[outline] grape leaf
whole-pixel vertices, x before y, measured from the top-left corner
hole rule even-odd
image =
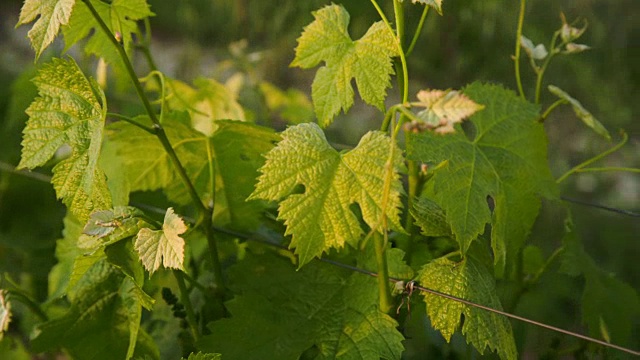
[[[491,241],[498,273],[503,273],[507,259],[524,241],[538,213],[540,205],[539,195],[555,197],[556,186],[547,164],[546,137],[542,125],[536,121],[539,116],[537,107],[517,97],[514,93],[499,86],[473,83],[464,90],[464,94],[473,100],[486,106],[484,110],[474,115],[471,119],[474,129],[469,137],[460,129],[455,133],[444,136],[427,132],[408,137],[408,158],[428,163],[440,163],[448,159],[448,165],[433,174],[434,187],[429,195],[444,212],[463,254],[467,251],[471,243],[485,228],[486,223],[492,224]],[[494,200],[495,208],[492,213],[487,201],[488,196]]]
[[[8,293],[5,289],[0,289],[0,341],[3,339],[4,333],[8,331],[11,320],[12,315],[11,308],[11,304],[8,299]]]
[[[98,360],[102,359],[127,358],[128,351],[133,347],[128,343],[135,339],[135,352],[130,355],[141,356],[148,355],[153,359],[158,359],[159,355],[151,338],[141,329],[135,338],[130,336],[131,322],[139,322],[139,318],[131,317],[131,306],[141,307],[141,302],[135,297],[139,294],[130,291],[131,283],[114,266],[109,264],[104,259],[94,264],[84,275],[77,285],[76,291],[68,296],[72,306],[64,315],[41,324],[35,329],[35,337],[31,343],[35,352],[41,352],[63,346],[74,359],[87,359]]]
[[[239,121],[216,121],[218,128],[211,138],[191,128],[188,117],[183,113],[167,113],[163,125],[166,133],[201,198],[208,204],[215,200],[214,221],[217,225],[233,228],[250,229],[258,227],[265,205],[262,201],[244,201],[253,191],[259,168],[264,164],[263,154],[270,150],[279,138],[271,129]],[[109,137],[114,142],[121,159],[121,165],[132,191],[164,189],[170,199],[182,204],[188,203],[190,199],[169,158],[156,137],[128,123],[119,122],[109,127]],[[148,119],[138,118],[141,123],[149,124]],[[212,184],[212,176],[216,184]]]
[[[426,236],[436,237],[443,236],[452,236],[451,228],[447,222],[445,213],[434,201],[424,196],[415,198],[413,204],[413,208],[411,209],[411,213],[415,220],[417,225],[419,225],[422,230],[422,234]]]
[[[622,345],[627,344],[632,338],[634,324],[640,319],[640,297],[635,289],[599,267],[590,255],[586,252],[573,229],[570,226],[563,239],[564,249],[560,271],[573,276],[584,276],[586,282],[582,298],[582,320],[588,327],[590,335],[597,338],[610,338],[612,342]]]
[[[152,230],[148,228],[144,228],[139,231],[136,237],[134,247],[139,254],[144,267],[152,274],[159,268],[161,264],[166,268],[183,269],[184,255],[184,239],[179,236],[187,231],[187,227],[181,218],[173,212],[173,208],[168,208],[164,218],[162,230]]]
[[[169,91],[167,103],[172,110],[183,111],[188,111],[191,116],[193,128],[210,137],[216,131],[217,127],[216,120],[245,120],[244,110],[237,101],[237,95],[233,93],[224,85],[212,79],[203,78],[199,78],[194,81],[195,89],[184,83],[178,80],[168,79],[167,83]]]
[[[222,360],[222,358],[220,354],[205,353],[199,352],[197,354],[192,352],[186,360]],[[184,356],[181,360],[185,360]]]
[[[429,6],[435,9],[439,14],[440,15],[442,15],[442,1],[444,0],[412,0],[412,3],[418,3],[423,4],[427,6]],[[397,1],[403,2],[403,0],[399,0]]]
[[[61,26],[69,23],[70,19],[76,0],[25,0],[21,10],[17,26],[24,25],[36,20],[28,34],[31,44],[35,51],[37,60],[45,49],[51,44],[57,35]]]
[[[569,103],[572,107],[575,113],[582,121],[586,125],[598,134],[604,137],[608,140],[611,140],[611,137],[607,129],[587,110],[583,107],[581,103],[572,97],[561,89],[553,85],[549,85],[548,88],[550,92]]]
[[[326,264],[314,262],[297,271],[288,260],[272,256],[249,256],[230,270],[229,281],[234,292],[241,294],[225,304],[233,317],[210,323],[211,334],[203,337],[198,347],[203,351],[221,353],[224,360],[275,359],[279,360],[298,359],[307,350],[315,346],[318,352],[316,359],[400,359],[403,336],[396,329],[397,323],[389,316],[379,311],[377,304],[378,294],[374,279]],[[246,346],[236,346],[239,342]]]
[[[482,355],[487,347],[492,351],[496,351],[502,359],[517,359],[517,351],[514,340],[511,325],[507,318],[484,310],[429,293],[423,292],[424,300],[426,304],[427,312],[433,327],[441,332],[448,343],[461,322],[461,315],[465,315],[462,330],[467,342],[472,344]],[[420,271],[418,277],[419,283],[425,287],[495,309],[502,310],[501,304],[496,292],[493,276],[486,268],[472,257],[468,257],[459,263],[444,258],[439,258],[425,265]]]
[[[26,111],[30,117],[23,132],[22,157],[18,167],[32,169],[45,163],[54,156],[56,151],[66,143],[72,150],[70,157],[59,162],[53,169],[54,174],[52,182],[58,196],[81,221],[86,220],[92,211],[111,207],[111,198],[106,182],[105,175],[98,165],[103,130],[106,114],[106,100],[103,92],[94,80],[85,76],[73,59],[53,59],[51,63],[44,64],[33,81],[39,89],[39,97],[35,99]]]
[[[148,223],[140,218],[144,214],[139,210],[133,207],[121,206],[117,206],[110,210],[103,210],[92,213],[88,221],[83,230],[83,234],[78,239],[78,247],[86,251],[95,251],[97,248],[106,246],[127,238],[132,237],[137,234],[139,230],[150,226]]]
[[[329,125],[341,109],[346,112],[353,104],[354,93],[351,82],[354,77],[360,94],[365,102],[384,111],[384,100],[386,96],[386,90],[390,85],[390,75],[394,74],[391,58],[398,55],[398,45],[392,31],[385,26],[383,22],[375,22],[361,39],[353,41],[348,33],[349,15],[343,6],[334,4],[313,12],[315,20],[305,28],[299,39],[295,57],[291,65],[306,69],[314,67],[324,60],[325,65],[318,70],[312,85],[312,98],[319,122],[324,127]]]
[[[451,133],[455,131],[453,126],[485,107],[476,103],[457,91],[451,90],[422,90],[417,93],[418,102],[412,104],[412,106],[423,107],[426,109],[418,112],[417,116],[421,119],[425,121],[428,126],[435,128],[435,132],[441,134]]]
[[[83,2],[79,2],[76,6],[69,21],[69,26],[62,28],[66,44],[65,51],[85,37],[91,36],[85,47],[85,52],[104,59],[111,64],[123,65],[115,47],[111,43],[104,32],[98,25],[87,5]],[[154,15],[145,0],[114,0],[109,3],[101,1],[91,0],[92,5],[113,34],[121,39],[125,51],[130,52],[133,42],[132,35],[139,32],[135,22]]]
[[[403,190],[398,174],[403,165],[402,153],[383,132],[368,132],[355,149],[345,153],[339,153],[329,145],[322,130],[313,122],[290,127],[282,133],[283,140],[266,155],[267,159],[255,190],[249,198],[280,201],[278,218],[285,221],[287,235],[292,235],[291,248],[295,247],[301,266],[330,248],[341,248],[345,242],[355,247],[363,232],[358,219],[349,207],[354,203],[359,203],[364,221],[375,231],[383,231],[385,221],[392,228],[402,232],[399,216],[400,198]],[[293,193],[299,183],[304,186],[304,194]],[[388,161],[393,168],[388,170]],[[385,220],[381,222],[382,215]]]

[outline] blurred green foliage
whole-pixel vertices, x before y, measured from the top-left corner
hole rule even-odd
[[[321,0],[267,2],[259,0],[149,0],[155,15],[151,22],[157,59],[162,69],[188,81],[202,73],[226,80],[237,70],[243,71],[256,86],[266,80],[284,89],[293,88],[309,93],[312,73],[289,68],[296,39],[304,26],[313,19],[311,12],[329,3]],[[523,33],[535,43],[548,44],[553,32],[561,26],[560,12],[570,20],[584,17],[590,26],[581,41],[593,48],[584,54],[555,58],[546,76],[547,81],[564,89],[583,104],[615,135],[618,128],[625,128],[631,139],[625,150],[606,164],[640,167],[640,121],[640,103],[636,98],[640,91],[640,29],[637,25],[640,0],[530,0],[527,8]],[[35,71],[24,27],[18,33],[13,30],[22,0],[4,0],[0,7],[0,139],[0,272],[6,273],[40,301],[47,297],[48,272],[55,263],[54,250],[55,240],[61,237],[64,210],[50,185],[39,180],[12,173],[8,167],[19,163],[21,131],[26,120],[24,111],[35,95],[35,87],[29,82]],[[514,88],[513,59],[518,1],[490,0],[462,1],[444,0],[442,17],[430,12],[423,33],[409,61],[412,90],[428,88],[459,88],[474,80],[500,82]],[[640,288],[637,260],[640,256],[640,220],[569,203],[576,228],[585,245],[585,249],[603,269],[615,274],[636,289]],[[542,285],[523,296],[517,309],[521,315],[575,329],[581,321],[578,306],[581,280],[562,276],[544,277]],[[610,146],[583,126],[567,106],[547,120],[552,168],[557,175]],[[640,180],[637,174],[576,175],[562,187],[562,193],[573,198],[640,211]],[[540,248],[545,257],[561,243],[562,216],[547,209],[541,214],[530,242]],[[352,15],[351,32],[357,39],[378,16],[367,0],[340,1]],[[546,333],[527,335],[528,325],[516,324],[519,346],[554,348],[561,342],[575,345],[573,340]],[[245,89],[240,95],[240,102],[258,114],[265,111],[258,103],[256,93]],[[522,66],[525,93],[532,95],[535,77],[524,60]],[[405,1],[408,26],[417,24],[422,9]],[[541,101],[548,106],[555,98],[545,90]],[[381,117],[366,109],[352,117]],[[640,324],[636,324],[630,338],[640,340]],[[423,347],[408,341],[409,353]],[[451,345],[445,347],[455,354],[456,337]],[[62,46],[58,43],[49,53],[59,52]],[[639,348],[640,342],[636,340],[627,345]],[[131,106],[124,101],[116,106]],[[390,10],[391,0],[384,4]]]

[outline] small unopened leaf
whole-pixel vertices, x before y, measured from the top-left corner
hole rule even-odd
[[[25,0],[23,7],[22,7],[17,25],[24,25],[36,20],[28,35],[32,46],[36,53],[36,60],[41,54],[53,41],[57,35],[62,25],[68,24],[76,0]]]
[[[363,137],[356,148],[347,152],[339,153],[329,145],[322,130],[314,122],[291,127],[281,133],[283,140],[266,155],[267,159],[255,190],[249,199],[262,199],[280,202],[278,219],[285,221],[287,235],[292,235],[291,246],[299,256],[301,266],[330,248],[341,248],[346,243],[356,246],[363,232],[358,219],[351,209],[351,204],[358,203],[364,220],[374,231],[383,231],[385,222],[391,228],[401,231],[399,212],[402,189],[398,174],[402,166],[402,152],[383,132],[370,132]],[[293,193],[299,184],[304,186],[304,193]]]
[[[611,137],[607,129],[587,110],[583,107],[581,103],[572,97],[567,93],[561,89],[553,85],[549,85],[548,88],[550,92],[562,99],[570,103],[575,113],[582,121],[586,125],[594,131],[608,140],[612,138]]]
[[[426,304],[427,312],[433,327],[441,332],[448,343],[461,322],[461,315],[465,315],[461,331],[466,338],[467,342],[472,344],[482,355],[487,347],[498,354],[503,359],[517,359],[517,352],[510,322],[506,317],[426,292],[422,292]],[[419,283],[425,287],[495,309],[503,310],[496,292],[493,276],[486,268],[471,257],[457,263],[445,258],[440,258],[425,265],[420,272],[418,279]]]
[[[0,289],[0,340],[2,340],[4,333],[8,331],[9,325],[11,321],[11,305],[7,298],[8,293],[6,290]]]
[[[367,103],[383,111],[386,90],[390,85],[390,75],[394,73],[391,58],[398,54],[398,45],[392,32],[381,22],[374,23],[363,37],[357,41],[352,40],[348,32],[349,14],[343,6],[333,4],[314,12],[315,21],[308,25],[298,40],[295,57],[291,65],[306,69],[314,67],[324,61],[325,65],[318,70],[312,85],[312,98],[319,123],[324,127],[328,126],[341,109],[346,112],[354,103],[354,91],[351,83],[354,78],[362,99]]]
[[[427,126],[435,128],[436,132],[441,134],[454,132],[454,124],[459,123],[478,111],[484,109],[483,105],[478,104],[464,95],[457,91],[451,90],[422,90],[416,95],[419,101],[411,105],[427,108],[417,113],[418,117],[426,122]]]
[[[106,115],[106,101],[103,91],[94,80],[85,76],[73,59],[53,59],[50,63],[44,64],[33,81],[39,89],[39,97],[35,99],[26,111],[30,117],[23,132],[22,157],[18,167],[31,169],[44,164],[55,155],[56,151],[65,144],[71,147],[71,155],[57,164],[53,169],[54,174],[52,182],[58,196],[81,221],[85,221],[93,210],[111,208],[111,196],[107,187],[105,175],[98,164]]]
[[[569,54],[573,54],[582,52],[591,49],[588,45],[572,43],[567,43],[569,44],[566,44],[564,53]]]
[[[583,35],[587,28],[587,24],[585,20],[583,28],[577,28],[572,26],[568,24],[564,15],[565,14],[561,14],[561,19],[563,24],[560,30],[560,34],[561,38],[565,43],[574,41]]]
[[[169,208],[166,213],[162,230],[153,230],[146,228],[140,230],[136,238],[134,247],[139,254],[145,268],[152,274],[162,265],[167,268],[179,269],[183,269],[184,255],[184,239],[179,236],[187,230],[187,227],[181,218],[175,214],[172,208]]]
[[[523,35],[522,35],[520,39],[520,43],[529,57],[535,60],[541,60],[546,58],[548,54],[547,50],[543,44],[534,45],[532,41]]]
[[[417,3],[432,7],[433,8],[441,15],[442,15],[442,4],[443,0],[412,0],[412,3]],[[403,2],[403,0],[399,0],[397,1]]]

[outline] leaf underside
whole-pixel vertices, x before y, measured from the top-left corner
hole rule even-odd
[[[73,59],[53,59],[50,63],[44,64],[33,81],[38,88],[39,94],[26,111],[30,118],[23,132],[22,155],[18,168],[32,169],[49,161],[63,145],[71,146],[71,155],[57,164],[53,169],[53,177],[52,182],[58,196],[81,221],[87,220],[91,211],[111,208],[111,196],[108,189],[105,176],[98,164],[106,113],[106,101],[103,92],[93,79],[85,77]]]
[[[287,226],[286,235],[292,235],[291,246],[299,257],[301,266],[330,248],[341,248],[346,243],[355,247],[363,233],[358,219],[350,207],[354,202],[359,205],[364,221],[375,231],[382,231],[386,224],[391,228],[402,231],[399,216],[401,204],[400,196],[403,192],[398,173],[403,165],[401,152],[383,132],[368,132],[355,149],[344,153],[339,153],[329,145],[322,131],[316,124],[310,123],[290,127],[281,134],[283,140],[266,155],[267,159],[255,190],[250,199],[256,198],[280,202],[278,219],[283,220]],[[304,193],[294,193],[299,184],[304,186]]]
[[[514,93],[499,86],[474,83],[465,88],[464,94],[476,102],[485,105],[485,109],[474,115],[470,120],[474,128],[469,136],[457,125],[457,132],[443,136],[427,132],[410,137],[407,145],[408,157],[413,160],[435,164],[448,161],[447,166],[434,173],[432,180],[435,184],[427,194],[444,212],[464,255],[472,242],[483,232],[487,223],[492,224],[491,241],[498,273],[502,273],[506,266],[506,262],[523,243],[538,213],[540,205],[540,196],[555,197],[556,186],[547,164],[547,144],[543,126],[537,122],[538,107],[519,98]],[[493,211],[488,206],[489,197],[495,204]]]

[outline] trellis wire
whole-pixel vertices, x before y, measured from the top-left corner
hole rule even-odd
[[[601,340],[533,320],[466,300],[455,296],[422,286],[414,282],[413,289],[415,289],[484,310],[536,326],[594,343],[640,357],[640,352]],[[277,243],[263,239],[259,239],[250,235],[217,227],[214,227],[214,230],[247,240],[255,241],[289,251],[288,248]],[[629,216],[640,217],[640,214],[626,210],[618,209],[602,205],[585,202],[562,196],[562,200],[613,212]],[[48,181],[51,179],[46,175],[32,172],[18,171],[11,165],[0,161],[0,169],[9,172],[33,178],[42,181]],[[378,277],[377,273],[332,260],[323,258],[317,258],[317,260],[323,262],[373,277]],[[137,203],[132,203],[132,205],[160,214],[164,214],[165,210],[145,204]],[[405,284],[405,280],[394,278],[389,278],[390,282]],[[183,215],[184,219],[192,223],[196,220]]]

